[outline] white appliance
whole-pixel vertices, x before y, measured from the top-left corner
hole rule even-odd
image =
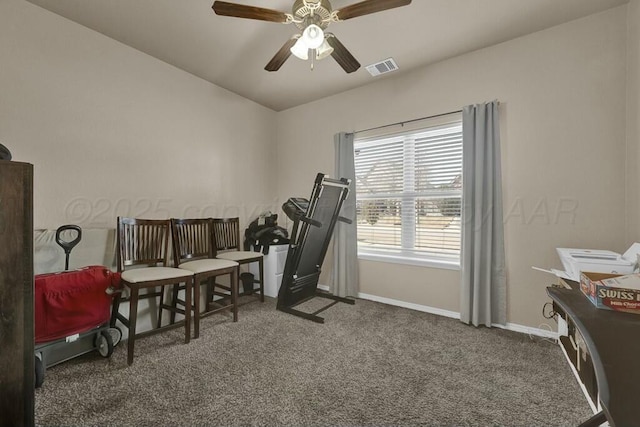
[[[268,254],[263,257],[264,279],[264,295],[270,297],[277,298],[282,279],[289,247],[288,243],[280,245],[270,245]],[[259,272],[257,263],[252,263],[249,270],[257,279]]]
[[[580,274],[582,271],[617,274],[629,274],[633,273],[638,263],[638,256],[640,253],[640,243],[635,243],[622,255],[613,251],[605,250],[577,249],[569,248],[557,248],[558,254],[562,262],[567,278],[580,282]]]

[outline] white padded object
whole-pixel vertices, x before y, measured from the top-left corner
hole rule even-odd
[[[179,268],[182,269],[187,270],[193,273],[199,273],[238,266],[238,263],[233,261],[228,260],[216,259],[202,259],[200,260],[191,261],[180,264]]]
[[[186,278],[190,277],[193,273],[176,268],[164,267],[145,267],[143,268],[138,268],[124,271],[121,276],[123,280],[130,283],[134,283],[159,280],[168,279],[173,279]]]
[[[258,252],[246,251],[231,251],[227,252],[217,253],[217,258],[235,261],[241,261],[258,257],[263,257],[262,253]]]

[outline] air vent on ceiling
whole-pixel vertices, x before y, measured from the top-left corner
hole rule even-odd
[[[376,76],[394,71],[398,69],[398,66],[392,58],[388,58],[380,62],[372,64],[366,67],[367,70],[372,76]]]

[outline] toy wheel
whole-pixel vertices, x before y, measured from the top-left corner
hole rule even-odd
[[[122,336],[122,331],[117,327],[111,327],[107,329],[108,333],[110,334],[112,339],[113,347],[116,347],[121,340]]]
[[[103,329],[97,336],[95,341],[95,345],[97,350],[102,357],[107,358],[111,356],[113,352],[113,342],[111,334]]]
[[[40,388],[42,385],[44,381],[44,376],[45,372],[44,365],[42,361],[39,357],[35,356],[35,388]]]

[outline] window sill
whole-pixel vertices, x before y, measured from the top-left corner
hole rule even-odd
[[[459,262],[446,260],[423,259],[419,258],[414,258],[402,256],[365,253],[358,253],[358,259],[369,261],[381,262],[410,265],[451,270],[461,270]]]

